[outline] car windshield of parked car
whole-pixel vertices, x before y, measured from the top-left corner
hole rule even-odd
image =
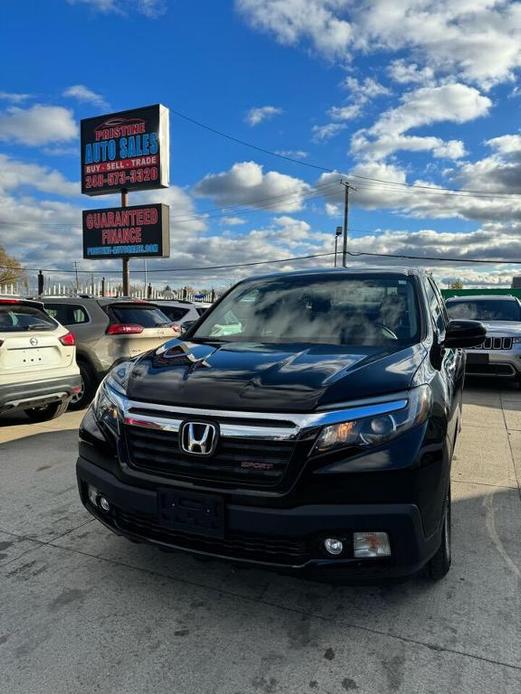
[[[300,276],[273,278],[237,285],[205,319],[190,339],[198,340],[249,341],[268,343],[286,343],[290,342],[394,347],[418,342],[419,332],[419,316],[414,282],[409,278],[396,276],[355,276],[337,277]]]
[[[457,319],[469,319],[485,321],[521,321],[521,307],[517,300],[480,299],[475,300],[447,302],[447,308],[450,318]]]
[[[35,307],[20,305],[14,305],[10,306],[0,306],[0,332],[48,331],[56,329],[58,324],[48,315],[43,311]]]

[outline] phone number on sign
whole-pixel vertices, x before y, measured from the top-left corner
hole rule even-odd
[[[132,184],[157,181],[159,174],[157,167],[148,167],[126,171],[110,172],[106,174],[101,173],[92,175],[85,176],[85,189],[91,189],[100,188],[106,186],[122,186]]]

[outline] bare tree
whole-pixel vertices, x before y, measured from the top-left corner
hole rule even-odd
[[[8,284],[17,282],[25,279],[25,273],[20,263],[13,257],[8,254],[3,247],[0,246],[0,284]]]

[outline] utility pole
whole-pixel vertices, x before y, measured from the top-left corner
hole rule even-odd
[[[349,202],[349,191],[356,189],[347,181],[341,181],[340,184],[344,186],[345,190],[344,203],[344,212],[343,235],[343,242],[342,263],[343,267],[347,267],[347,253],[348,231],[348,224]]]
[[[79,293],[79,287],[78,268],[78,262],[76,261],[74,261],[75,274],[76,282],[76,293]]]
[[[342,226],[338,226],[336,227],[335,236],[334,257],[334,267],[337,267],[337,258],[338,240],[339,236],[341,236],[343,232],[343,230]]]
[[[123,296],[129,296],[130,291],[129,288],[129,257],[125,256],[122,260],[122,292]],[[128,191],[124,187],[121,191],[121,207],[123,208],[127,207],[128,201]]]

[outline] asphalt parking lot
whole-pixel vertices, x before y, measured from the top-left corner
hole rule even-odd
[[[435,585],[422,578],[391,586],[333,587],[258,570],[239,569],[217,561],[202,561],[183,554],[167,554],[113,536],[83,510],[77,495],[75,477],[76,431],[81,415],[74,412],[47,424],[29,424],[20,417],[0,420],[0,690],[10,694],[108,692],[127,694],[161,692],[205,694],[340,693],[521,692],[521,390],[474,385],[465,392],[464,425],[453,466],[453,566],[446,579]]]

